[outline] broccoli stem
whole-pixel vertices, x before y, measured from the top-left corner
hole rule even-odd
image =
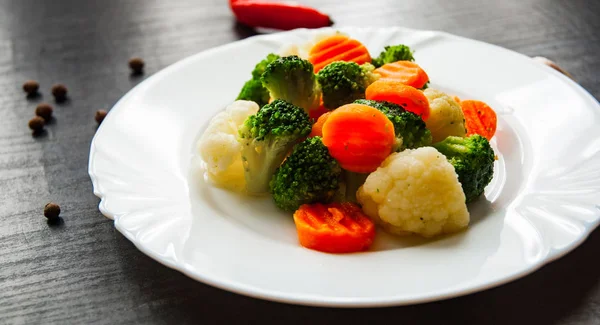
[[[358,173],[345,170],[343,172],[343,176],[345,184],[345,201],[350,202],[357,203],[356,194],[358,190],[365,182],[369,174],[370,173]]]
[[[449,158],[462,154],[465,154],[469,152],[468,147],[464,145],[464,139],[459,137],[449,137],[444,141],[433,145],[436,149]]]
[[[288,154],[287,147],[290,142],[284,142],[288,145],[280,145],[278,140],[263,146],[250,142],[256,142],[253,140],[243,145],[242,154],[242,159],[245,170],[246,187],[249,194],[258,195],[269,193],[269,183],[275,172],[284,160]]]

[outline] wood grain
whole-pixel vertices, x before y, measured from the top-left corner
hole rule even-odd
[[[110,107],[125,93],[143,79],[130,76],[126,61],[133,55],[145,58],[147,76],[191,54],[256,34],[252,29],[236,24],[224,0],[192,0],[168,1],[0,0],[0,221],[0,324],[134,323],[155,324],[216,323],[260,323],[271,320],[280,323],[335,323],[358,324],[396,321],[424,324],[600,324],[600,263],[597,257],[600,235],[597,231],[580,247],[567,256],[522,279],[498,288],[451,300],[415,306],[367,310],[314,308],[285,305],[247,298],[201,284],[159,264],[144,255],[114,229],[112,223],[98,212],[87,171],[89,146],[96,129],[94,111]],[[492,43],[532,56],[540,55],[553,59],[574,75],[577,80],[596,97],[600,98],[600,2],[589,0],[484,0],[480,1],[412,0],[330,1],[307,0],[301,2],[318,7],[332,16],[337,25],[378,26],[398,25],[415,28],[440,30]],[[69,89],[69,102],[55,106],[56,119],[41,137],[32,137],[27,125],[37,103],[52,100],[49,89],[56,82],[64,83]],[[63,224],[51,226],[43,219],[42,208],[47,201],[57,201],[62,207]],[[42,97],[27,100],[20,87],[28,79],[39,80]]]

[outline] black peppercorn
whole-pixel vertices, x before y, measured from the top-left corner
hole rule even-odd
[[[39,116],[35,116],[30,120],[28,124],[29,128],[36,132],[43,130],[45,124],[45,120],[41,117]]]
[[[53,110],[52,106],[46,103],[41,103],[36,107],[35,114],[40,117],[42,117],[45,121],[49,121],[51,119],[53,112]]]
[[[54,220],[58,218],[60,214],[61,210],[59,205],[55,203],[51,202],[45,205],[44,210],[44,215],[47,219],[52,220]]]
[[[28,80],[30,81],[26,81],[23,85],[23,89],[28,95],[32,95],[37,94],[39,88],[39,84],[38,82],[33,80]]]
[[[98,124],[101,124],[105,117],[106,117],[108,111],[100,109],[102,110],[97,110],[95,115],[95,119]]]
[[[145,64],[144,61],[140,58],[138,57],[134,57],[129,60],[129,66],[134,74],[140,74],[144,71],[143,70]]]
[[[57,102],[61,102],[65,100],[67,95],[67,87],[61,84],[57,84],[53,86],[51,90],[52,94]]]

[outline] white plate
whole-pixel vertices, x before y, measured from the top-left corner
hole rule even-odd
[[[100,127],[91,145],[89,168],[95,194],[101,198],[100,211],[114,221],[116,228],[145,253],[160,262],[204,283],[249,296],[290,303],[325,306],[380,306],[410,304],[452,297],[486,289],[518,278],[565,254],[580,244],[600,222],[600,109],[599,103],[579,86],[559,73],[524,56],[495,46],[439,32],[410,30],[401,28],[369,29],[343,28],[344,32],[362,41],[375,56],[387,44],[405,43],[414,48],[417,62],[429,73],[432,86],[466,98],[480,99],[491,105],[499,113],[498,128],[493,144],[499,157],[494,179],[486,191],[486,198],[468,206],[473,220],[467,232],[431,241],[393,238],[380,231],[372,250],[363,254],[331,255],[304,249],[298,244],[291,216],[277,210],[268,199],[249,199],[214,188],[199,180],[193,161],[195,142],[211,117],[234,99],[256,62],[286,43],[307,41],[315,31],[304,30],[254,37],[203,52],[176,63],[146,80],[117,103]]]

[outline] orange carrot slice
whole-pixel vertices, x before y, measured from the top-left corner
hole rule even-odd
[[[320,116],[316,122],[312,127],[311,134],[310,132],[309,137],[319,136],[321,137],[323,136],[322,131],[323,126],[325,122],[329,117],[331,115],[332,111],[328,111]]]
[[[407,85],[399,81],[386,79],[382,80],[380,79],[371,84],[366,90],[366,99],[382,101],[388,101],[404,107],[408,111],[412,112],[420,116],[425,121],[427,120],[430,114],[430,109],[428,100],[422,91]]]
[[[372,221],[365,215],[356,204],[348,203],[333,203],[326,205],[318,203],[309,205],[307,204],[301,206],[294,214],[294,219],[300,244],[306,248],[329,253],[347,253],[363,251],[369,248],[373,241],[375,236],[375,227]]]
[[[399,81],[406,85],[416,88],[421,88],[429,81],[429,77],[421,67],[415,63],[410,61],[399,61],[386,64],[374,70],[374,72],[380,75],[382,79],[387,79]]]
[[[395,141],[395,136],[393,124],[382,112],[370,106],[359,104],[347,104],[336,109],[327,117],[322,128],[323,143],[328,148],[331,155],[340,163],[341,167],[347,170],[360,173],[369,173],[374,171],[391,152]]]
[[[477,100],[462,100],[460,103],[465,119],[465,125],[467,129],[467,136],[474,134],[478,134],[489,140],[494,136],[497,126],[497,117],[495,111],[485,103]]]
[[[330,110],[326,108],[321,99],[320,105],[318,108],[314,109],[312,109],[308,112],[310,117],[312,121],[317,121],[321,115],[322,115],[329,111]]]
[[[313,64],[315,73],[330,63],[337,61],[344,61],[353,62],[360,64],[371,62],[371,57],[368,51],[364,45],[358,41],[347,36],[339,34],[335,34],[316,43],[309,52],[309,61]]]

